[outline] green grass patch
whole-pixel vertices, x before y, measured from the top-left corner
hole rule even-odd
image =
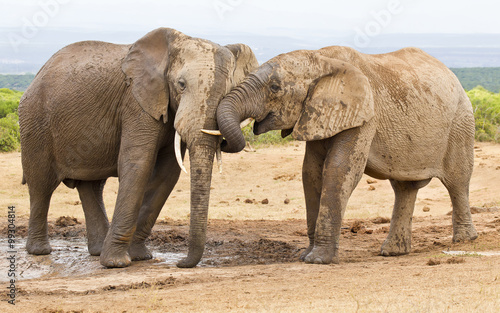
[[[284,138],[281,137],[281,131],[278,130],[270,131],[260,135],[255,135],[253,132],[253,122],[251,124],[242,129],[246,142],[251,144],[250,145],[255,148],[259,148],[278,145],[286,145],[293,141],[293,139],[291,135]]]

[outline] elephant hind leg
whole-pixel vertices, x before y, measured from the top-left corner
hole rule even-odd
[[[463,117],[451,131],[448,149],[444,163],[444,174],[441,180],[448,191],[450,196],[453,208],[452,218],[453,228],[453,242],[477,239],[478,234],[473,224],[469,204],[469,186],[473,168],[474,160],[474,121],[471,114]]]
[[[90,254],[95,256],[100,255],[103,243],[109,228],[109,224],[103,201],[103,191],[106,180],[98,180],[96,181],[79,181],[76,185],[82,204],[85,216],[87,233],[88,246],[88,250]]]
[[[478,235],[473,223],[469,203],[469,182],[470,176],[464,180],[457,177],[449,179],[441,179],[447,189],[451,199],[453,209],[452,212],[453,236],[453,242],[457,242],[476,239]],[[463,172],[461,176],[465,176]],[[457,174],[456,172],[453,176]]]
[[[56,178],[52,179],[47,178],[47,179],[40,183],[37,181],[34,182],[28,179],[28,183],[30,198],[30,212],[28,232],[28,237],[26,245],[27,252],[30,254],[39,255],[43,255],[50,254],[52,250],[48,238],[48,230],[47,219],[50,202],[52,194],[59,184]]]
[[[382,245],[380,254],[384,256],[393,256],[407,254],[411,252],[411,237],[412,219],[417,193],[419,189],[427,185],[430,181],[430,179],[419,181],[401,181],[391,180],[391,185],[395,193],[395,201],[392,215],[390,228],[388,236]]]
[[[453,210],[452,216],[453,232],[453,242],[457,242],[477,239],[478,234],[473,224],[469,204],[469,188],[468,184],[465,186],[457,186],[447,182],[443,182],[449,193],[452,202]]]

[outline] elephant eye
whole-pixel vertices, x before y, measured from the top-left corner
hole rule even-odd
[[[279,85],[275,83],[274,83],[270,86],[270,90],[274,93],[276,93],[280,91],[281,89],[280,85]]]
[[[184,91],[186,87],[186,83],[184,79],[180,79],[178,82],[179,87],[181,91]]]

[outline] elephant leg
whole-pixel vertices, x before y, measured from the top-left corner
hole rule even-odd
[[[473,223],[469,205],[469,185],[458,186],[452,183],[447,182],[444,184],[448,191],[451,199],[453,208],[452,213],[453,235],[452,242],[459,242],[469,240],[473,240],[477,238],[478,234]]]
[[[411,247],[411,240],[412,218],[417,194],[418,190],[428,184],[431,179],[419,181],[402,181],[390,180],[393,189],[395,194],[395,201],[392,215],[390,228],[388,236],[382,245],[380,254],[384,256],[393,256],[406,254],[410,253]]]
[[[145,241],[150,234],[160,212],[165,202],[178,181],[180,174],[180,169],[178,165],[172,147],[164,153],[159,154],[153,175],[148,184],[143,202],[140,210],[136,229],[129,251],[131,259],[135,261],[140,260],[152,259],[152,254],[146,246]],[[182,150],[182,156],[184,156],[185,150],[184,144]]]
[[[48,238],[48,228],[47,219],[51,196],[59,184],[59,181],[55,178],[50,179],[50,174],[41,176],[49,178],[41,184],[32,184],[28,181],[29,192],[30,196],[30,212],[28,233],[28,237],[26,245],[27,252],[30,254],[39,255],[43,255],[50,254],[52,250]]]
[[[149,131],[147,136],[142,132],[142,138],[134,138],[134,136],[122,140],[118,165],[118,170],[120,183],[115,208],[111,225],[103,244],[103,248],[100,257],[101,264],[106,267],[125,267],[130,265],[131,259],[128,250],[136,228],[139,211],[146,191],[146,187],[151,175],[156,159],[157,152],[156,147],[157,139],[148,137],[157,134],[153,131]],[[137,136],[141,136],[141,132],[137,132]],[[141,142],[135,146],[134,142]]]
[[[372,120],[361,127],[351,129],[344,131],[325,141],[325,144],[328,148],[323,168],[321,197],[320,201],[318,217],[316,223],[314,246],[310,253],[305,258],[305,262],[321,264],[338,263],[338,251],[342,220],[349,197],[361,178],[365,168],[368,157],[372,139],[375,133],[375,125]]]
[[[309,240],[309,247],[300,255],[300,260],[304,261],[306,256],[310,253],[314,246],[314,240],[316,228],[316,223],[318,216],[320,205],[322,182],[322,172],[326,151],[322,141],[312,141],[306,143],[306,150],[302,170],[303,186],[306,204],[308,236]]]
[[[456,127],[451,131],[448,149],[444,162],[444,174],[441,180],[448,191],[450,196],[453,208],[452,212],[453,234],[453,242],[456,242],[476,239],[478,235],[473,223],[469,205],[469,186],[474,164],[474,154],[473,150],[474,142],[474,124],[472,120],[468,122],[463,120],[472,119],[472,116],[466,116],[455,125],[471,125],[468,134],[465,134],[463,127]]]
[[[88,245],[88,250],[91,255],[98,256],[101,252],[104,239],[105,238],[109,228],[109,224],[103,201],[103,191],[106,180],[99,180],[95,181],[79,181],[77,185],[77,190],[78,190],[85,216]]]

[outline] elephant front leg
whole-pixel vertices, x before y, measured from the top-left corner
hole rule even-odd
[[[143,201],[147,183],[151,174],[155,159],[153,147],[151,155],[144,155],[144,151],[149,151],[146,147],[142,146],[136,150],[132,148],[124,149],[128,152],[127,156],[120,158],[119,171],[119,175],[120,181],[116,204],[111,225],[103,244],[103,248],[100,257],[101,264],[106,267],[125,267],[131,265],[131,258],[128,251],[135,231],[140,208]]]
[[[306,203],[307,221],[309,244],[308,248],[300,255],[300,260],[304,261],[306,257],[313,249],[316,229],[316,224],[318,216],[320,205],[322,182],[322,172],[324,160],[326,152],[324,146],[321,141],[306,142],[306,151],[303,163],[302,173],[304,194]]]
[[[135,261],[151,259],[153,257],[151,252],[146,246],[145,242],[151,233],[152,229],[165,202],[178,181],[180,174],[180,169],[178,165],[172,148],[164,154],[160,153],[157,159],[154,173],[148,184],[143,202],[139,214],[136,231],[133,238],[129,251],[131,259]],[[182,154],[184,157],[185,148],[183,145],[182,150]]]
[[[344,131],[332,138],[323,141],[327,151],[323,167],[321,197],[319,205],[319,211],[316,223],[315,235],[313,248],[305,258],[306,263],[324,264],[335,263],[339,262],[338,251],[342,220],[349,197],[361,178],[365,168],[374,131],[373,125],[370,123],[360,128],[356,128]]]

